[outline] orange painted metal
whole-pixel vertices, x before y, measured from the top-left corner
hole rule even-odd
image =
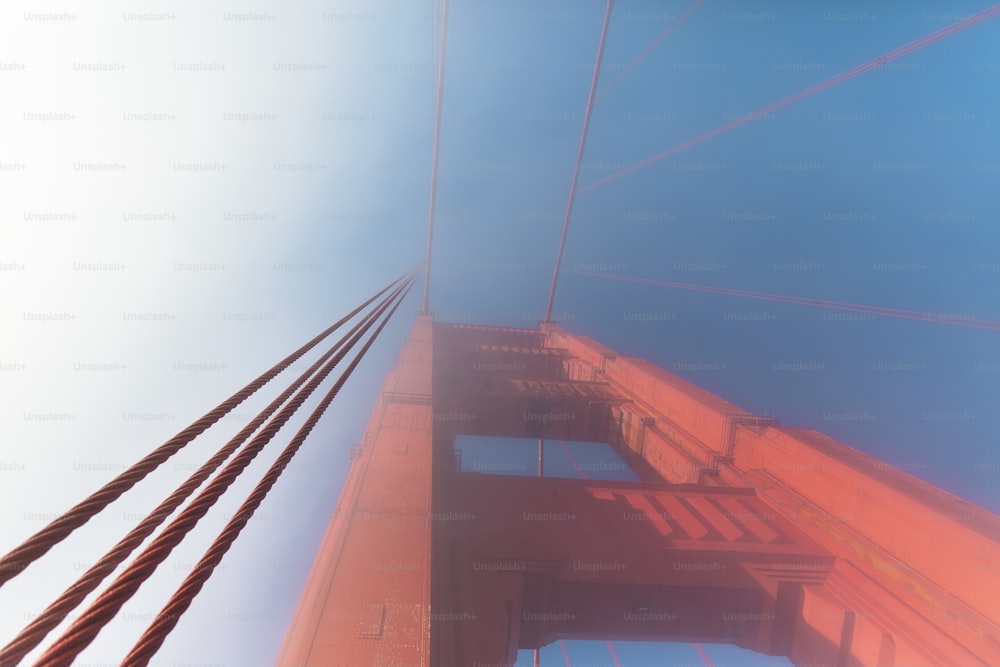
[[[281,665],[319,665],[325,667],[357,667],[363,665],[429,665],[430,548],[431,474],[431,338],[433,322],[429,316],[419,316],[412,333],[402,352],[397,368],[387,378],[350,471],[277,662]]]
[[[755,416],[641,359],[628,358],[550,323],[533,330],[443,324],[421,315],[379,400],[282,650],[280,665],[406,665],[436,667],[512,664],[517,650],[538,648],[559,639],[625,639],[732,643],[808,666],[1000,665],[1000,518],[814,431],[780,427],[774,419]],[[639,483],[461,472],[453,446],[459,434],[609,442],[639,475]]]

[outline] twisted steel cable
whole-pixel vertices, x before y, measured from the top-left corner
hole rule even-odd
[[[105,626],[182,540],[291,417],[370,328],[375,320],[371,318],[279,412],[209,484],[136,558],[39,659],[36,665],[48,667],[70,665],[76,656],[89,645]],[[389,306],[388,302],[376,309],[377,317],[381,316]],[[411,275],[405,284],[411,285],[414,279]]]
[[[396,311],[409,292],[409,287],[389,312],[365,344],[311,414],[215,540],[198,563],[140,638],[124,660],[123,664],[144,667],[158,650],[200,591],[280,476],[317,423]]]
[[[332,325],[267,371],[105,485],[52,522],[0,559],[0,586],[22,572],[32,563],[145,477],[178,451],[241,403],[385,292],[405,278],[399,278],[342,319]]]
[[[12,640],[0,650],[0,665],[14,665],[41,642],[52,629],[61,623],[68,613],[75,608],[115,569],[241,445],[328,359],[367,321],[374,317],[374,311],[367,315],[318,359],[238,433],[234,436],[180,486],[151,512],[94,565],[66,590]],[[405,286],[400,285],[380,302],[379,306],[394,299]]]

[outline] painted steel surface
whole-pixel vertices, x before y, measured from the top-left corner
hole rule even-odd
[[[1000,665],[1000,518],[812,430],[782,427],[771,417],[753,415],[642,359],[628,358],[551,323],[534,330],[442,324],[422,315],[386,383],[314,566],[279,660],[280,665],[405,665],[441,667],[513,663],[516,653],[561,639],[587,638],[722,642],[789,658],[797,665]],[[607,442],[614,447],[642,481],[622,482],[506,476],[461,471],[453,445],[458,434]]]

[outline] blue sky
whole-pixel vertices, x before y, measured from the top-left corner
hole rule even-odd
[[[392,1],[359,4],[181,3],[136,18],[125,5],[82,10],[68,3],[7,5],[0,21],[0,81],[8,101],[0,112],[0,415],[0,552],[8,550],[392,278],[421,261],[424,247],[432,129],[432,4]],[[992,20],[583,194],[577,200],[563,266],[604,266],[611,273],[1000,320],[1000,234],[996,218],[1000,196],[1000,24]],[[750,410],[775,415],[786,425],[815,428],[995,512],[1000,511],[997,397],[1000,371],[995,332],[895,319],[842,319],[833,311],[564,274],[554,308],[560,323],[626,354],[640,355]],[[604,8],[604,2],[455,2],[449,32],[431,307],[442,320],[532,327],[544,309]],[[584,185],[990,6],[985,2],[859,2],[813,3],[707,1],[595,107],[580,183]],[[276,653],[376,393],[411,326],[419,300],[413,295],[383,339],[160,653],[162,663],[268,664]],[[130,514],[147,510],[225,437],[211,431],[202,449],[185,452],[0,592],[0,638],[9,637],[127,529]],[[117,663],[223,523],[207,518],[182,548],[81,658],[81,664]],[[619,0],[611,20],[600,89],[691,3]],[[622,647],[623,665],[699,664],[690,646]],[[270,461],[261,459],[231,494],[231,512]],[[606,647],[571,646],[575,661],[608,664]],[[716,664],[750,665],[750,658],[707,646]],[[251,416],[265,396],[236,410]],[[165,315],[139,322],[125,315]]]
[[[998,176],[996,165],[998,93],[994,25],[983,25],[912,54],[892,70],[870,72],[752,123],[578,196],[564,266],[603,264],[612,273],[995,319]],[[992,332],[895,319],[843,321],[832,311],[563,275],[555,309],[567,327],[663,365],[704,362],[712,371],[679,373],[753,411],[775,414],[788,424],[813,426],[996,511],[995,456],[997,361]],[[443,135],[443,165],[471,148],[476,160],[520,167],[492,177],[442,168],[441,213],[470,200],[480,201],[479,220],[439,224],[438,304],[454,294],[466,315],[506,311],[505,323],[529,322],[544,307],[544,296],[529,300],[531,285],[544,285],[565,199],[548,192],[559,179],[566,190],[589,78],[585,65],[593,54],[602,6],[553,11],[571,27],[556,41],[538,25],[523,27],[519,62],[532,67],[494,75],[482,96],[457,99],[456,88],[484,89],[483,74],[461,67],[492,40],[502,41],[504,18],[482,11],[493,30],[482,42],[455,25],[445,109],[494,110],[488,120]],[[946,25],[951,10],[921,2],[903,9],[889,3],[787,8],[711,3],[701,8],[594,109],[581,185],[654,154]],[[669,12],[623,3],[615,9],[604,62],[609,71],[628,63],[666,24],[640,20]],[[448,270],[464,268],[469,278],[506,266],[478,292],[449,283]],[[790,372],[773,369],[784,362],[806,362],[823,370]],[[756,321],[727,321],[726,314],[751,312],[766,316]],[[543,65],[530,47],[536,38],[547,56]],[[626,319],[627,313],[653,313],[649,321]],[[725,20],[750,12],[753,21]]]

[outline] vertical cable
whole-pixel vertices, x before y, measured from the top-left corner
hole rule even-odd
[[[421,312],[425,314],[429,311],[429,293],[432,262],[432,245],[435,214],[441,121],[442,111],[443,87],[446,53],[447,24],[449,0],[443,0],[442,7],[441,30],[441,36],[438,59],[437,86],[435,113],[435,123],[433,139],[432,166],[428,220],[428,226],[425,268],[425,279],[423,299]]]
[[[544,321],[549,323],[551,315],[568,229],[573,207],[582,159],[584,152],[591,114],[593,106],[610,19],[613,4],[613,0],[607,0],[606,9],[589,93],[584,118],[576,159],[573,172],[555,264],[552,281],[544,316]]]
[[[622,70],[614,80],[596,96],[595,103],[598,102],[605,96],[633,69],[653,51],[682,23],[686,20],[704,0],[697,0],[679,18],[655,39],[635,60]]]

